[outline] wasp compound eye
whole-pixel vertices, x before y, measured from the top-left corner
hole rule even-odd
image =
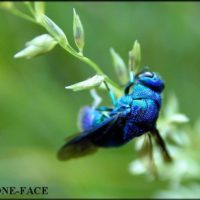
[[[153,78],[154,74],[154,73],[147,71],[139,75],[139,79],[141,77],[146,77]]]

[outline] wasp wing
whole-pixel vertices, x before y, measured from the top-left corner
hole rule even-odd
[[[107,146],[111,145],[112,141],[116,138],[115,134],[119,132],[118,136],[123,134],[122,126],[123,128],[123,121],[126,119],[120,114],[116,114],[116,115],[107,119],[95,127],[93,129],[93,127],[86,131],[84,131],[77,135],[73,137],[70,136],[70,138],[60,149],[57,154],[58,159],[61,160],[68,160],[72,158],[75,158],[91,154],[97,151],[98,147],[101,146]]]
[[[80,157],[94,153],[98,150],[98,148],[92,144],[89,140],[85,139],[83,139],[81,140],[75,144],[69,144],[67,143],[60,148],[57,154],[57,158],[62,161],[71,159],[72,158],[76,158]]]

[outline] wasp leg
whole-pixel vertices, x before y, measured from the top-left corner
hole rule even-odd
[[[149,165],[150,169],[152,172],[155,178],[158,179],[158,173],[157,169],[153,156],[153,150],[154,152],[152,140],[150,133],[147,133],[148,138],[149,142],[149,147],[148,145],[149,149],[149,152],[148,150],[149,154]]]
[[[124,92],[125,95],[128,95],[131,87],[134,85],[134,82],[129,82],[126,86]]]
[[[165,143],[160,134],[157,128],[154,128],[151,132],[154,137],[156,142],[160,148],[162,152],[164,159],[166,162],[172,162],[172,159],[166,147]]]
[[[114,108],[103,106],[99,106],[101,107],[96,108],[96,110],[101,111],[112,111],[113,109]]]
[[[108,85],[106,81],[104,81],[104,85],[105,84],[107,91],[108,89],[109,95],[110,97],[113,105],[115,106],[116,104],[116,98],[113,92]]]
[[[96,110],[101,112],[102,114],[103,115],[108,118],[109,116],[109,111],[110,113],[113,109],[114,108],[103,106],[99,106],[101,107],[96,108]]]

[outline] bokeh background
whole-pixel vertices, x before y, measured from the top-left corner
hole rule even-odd
[[[13,58],[14,54],[23,48],[25,43],[34,37],[47,32],[43,28],[10,14],[0,9],[0,139],[0,186],[49,186],[49,197],[94,197],[151,197],[158,191],[166,188],[167,183],[163,181],[150,182],[144,176],[133,176],[128,169],[130,163],[136,156],[133,141],[118,149],[100,149],[95,155],[67,162],[61,162],[57,160],[56,153],[62,144],[65,137],[77,132],[77,115],[80,107],[93,103],[88,91],[76,92],[64,90],[65,86],[78,82],[94,75],[93,70],[66,52],[58,46],[52,51],[47,54],[30,60]],[[73,14],[72,10],[74,7],[79,14],[84,27],[86,39],[85,54],[101,66],[105,73],[117,81],[112,65],[112,61],[109,51],[111,46],[122,56],[127,64],[128,54],[136,38],[140,43],[142,48],[142,66],[150,66],[152,70],[157,71],[164,79],[166,86],[164,94],[164,103],[168,95],[173,92],[177,95],[181,111],[189,117],[191,125],[199,116],[200,83],[199,79],[200,71],[199,65],[200,61],[199,51],[200,45],[200,6],[198,2],[189,3],[165,2],[166,3],[128,2],[46,2],[47,10],[46,14],[64,30],[70,43],[74,45],[72,31]],[[107,95],[102,93],[105,105],[110,103]]]

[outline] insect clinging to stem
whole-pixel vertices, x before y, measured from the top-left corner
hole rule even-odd
[[[59,160],[67,160],[91,154],[95,152],[100,148],[119,147],[125,144],[135,137],[138,137],[146,133],[154,137],[156,142],[160,148],[165,161],[172,161],[171,157],[168,152],[165,143],[160,134],[156,126],[156,124],[161,106],[162,99],[161,95],[164,88],[164,83],[157,73],[153,72],[146,68],[135,75],[134,74],[133,70],[130,70],[130,79],[124,90],[124,94],[116,100],[113,93],[109,91],[113,103],[113,107],[107,107],[95,105],[85,107],[81,110],[79,118],[82,132],[67,139],[66,143],[59,150],[57,155]]]

